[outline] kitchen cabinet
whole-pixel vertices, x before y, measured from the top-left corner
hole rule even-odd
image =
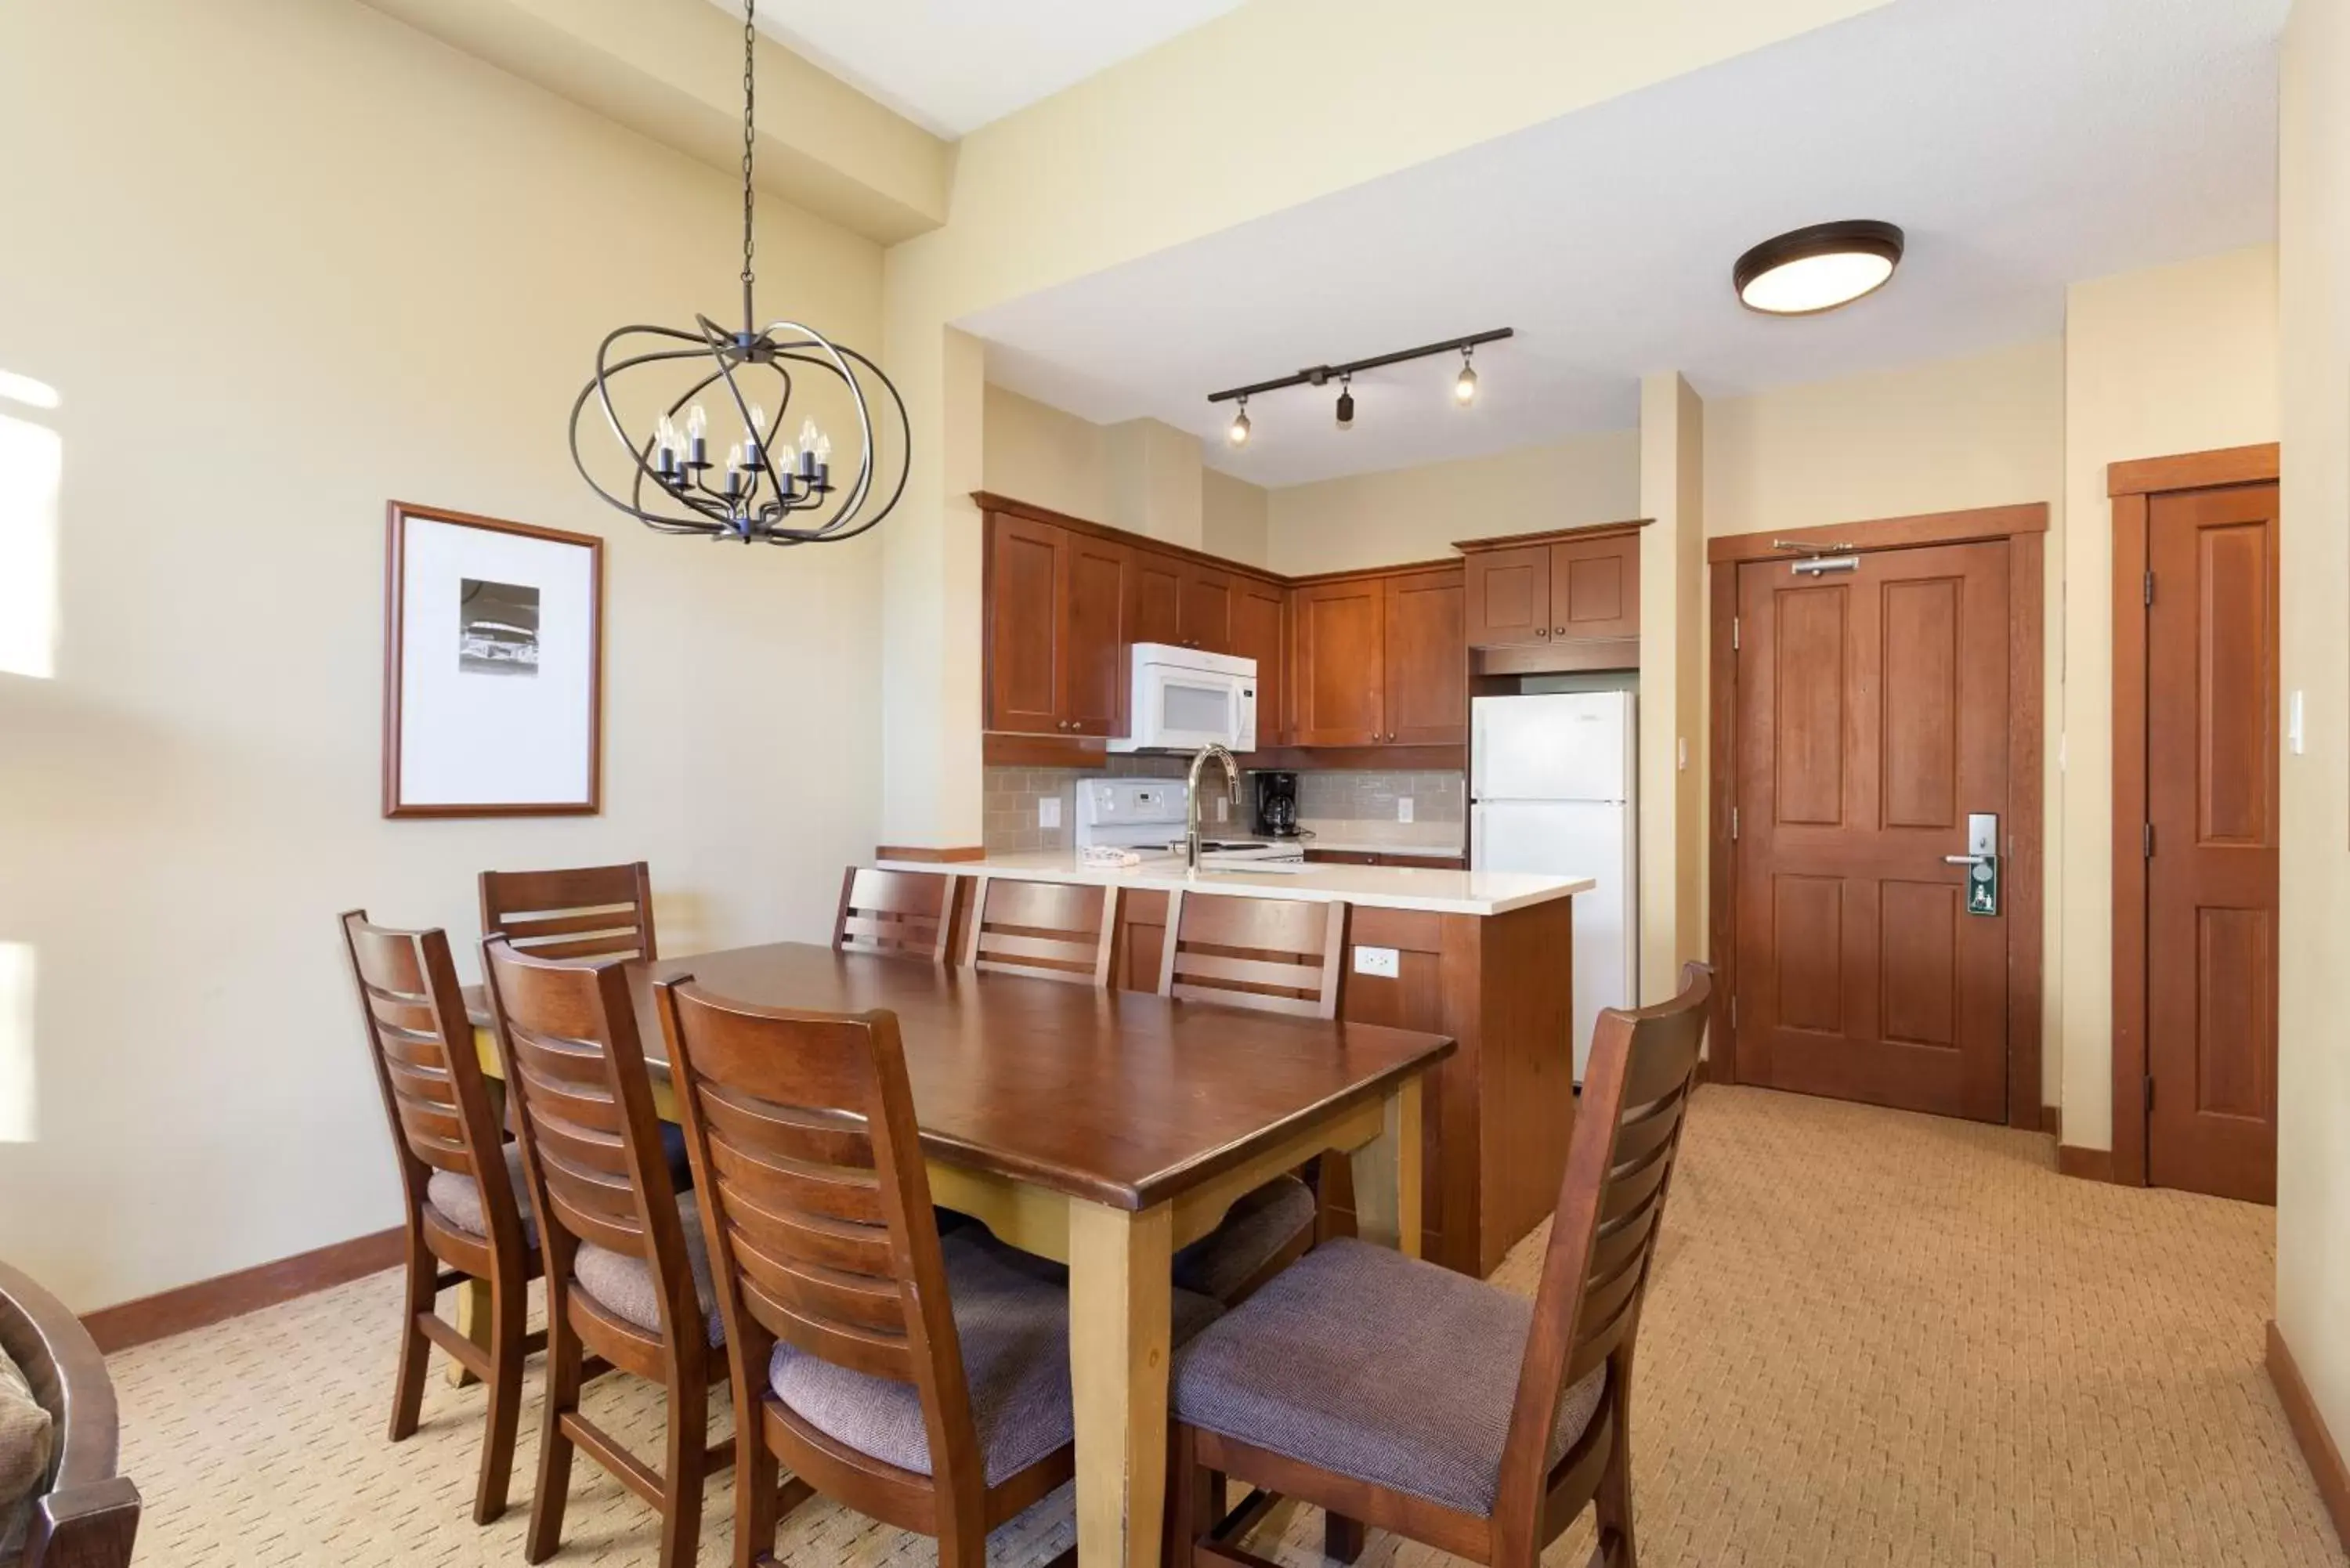
[[[1236,576],[1183,558],[1138,546],[1134,550],[1133,641],[1156,643],[1218,652],[1234,652],[1232,626],[1239,580]]]
[[[1109,736],[1124,732],[1128,700],[1125,657],[1133,555],[1127,546],[1026,518],[1005,516],[991,520],[985,570],[987,729],[1008,733]]]
[[[1219,653],[1233,653],[1232,638],[1233,579],[1230,575],[1185,562],[1181,577],[1180,623],[1182,646]]]
[[[1294,744],[1303,747],[1462,744],[1467,739],[1468,705],[1463,578],[1458,568],[1444,567],[1388,574],[1360,574],[1300,586],[1293,596],[1294,642],[1291,667]]]
[[[1483,649],[1636,638],[1638,633],[1640,535],[1637,526],[1611,524],[1605,528],[1533,536],[1489,548],[1477,542],[1467,542],[1465,623],[1468,647]]]
[[[1466,856],[1446,856],[1409,853],[1308,849],[1304,852],[1307,863],[1392,867],[1459,870],[1466,868]]]
[[[1133,641],[1180,646],[1183,641],[1181,606],[1184,564],[1177,558],[1144,550],[1135,551],[1134,580]]]
[[[1230,652],[1257,661],[1257,741],[1262,748],[1287,743],[1286,683],[1287,592],[1277,585],[1251,577],[1234,579],[1230,615]]]
[[[1461,571],[1446,570],[1391,576],[1385,583],[1383,655],[1384,742],[1409,745],[1463,744],[1468,739],[1469,703],[1464,618],[1465,587]]]
[[[1294,742],[1300,746],[1369,746],[1384,741],[1383,687],[1385,585],[1378,577],[1361,577],[1298,588],[1294,597],[1293,701],[1295,712]]]

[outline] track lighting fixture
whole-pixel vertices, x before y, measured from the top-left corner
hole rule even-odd
[[[1503,327],[1341,364],[1310,367],[1295,374],[1211,394],[1211,403],[1234,400],[1240,408],[1227,431],[1228,442],[1236,449],[1248,443],[1251,428],[1246,408],[1248,398],[1258,393],[1297,386],[1324,387],[1332,378],[1339,380],[1340,389],[1336,407],[1336,423],[1340,430],[1351,429],[1357,410],[1350,385],[1353,373],[1458,351],[1462,357],[1461,368],[1453,385],[1453,399],[1461,407],[1473,404],[1477,390],[1477,376],[1471,362],[1475,347],[1513,337],[1514,329]]]

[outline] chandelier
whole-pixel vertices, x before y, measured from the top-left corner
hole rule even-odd
[[[754,307],[754,0],[745,0],[743,43],[742,327],[732,331],[698,314],[694,330],[647,325],[619,327],[598,345],[594,377],[574,401],[570,449],[579,474],[603,501],[660,532],[785,545],[847,540],[877,525],[903,493],[910,459],[910,435],[902,400],[887,376],[868,358],[801,323],[780,319],[760,326]],[[836,480],[832,439],[807,416],[794,439],[778,441],[797,389],[793,369],[819,387],[837,377],[855,410],[854,472]],[[647,431],[632,438],[615,402],[614,387],[624,373],[654,366],[667,374],[664,390],[684,384]],[[616,492],[590,472],[581,450],[581,427],[592,401],[634,470],[628,483]],[[874,427],[875,387],[887,394],[899,439],[895,482],[881,497]],[[628,383],[635,390],[656,372],[647,369]]]

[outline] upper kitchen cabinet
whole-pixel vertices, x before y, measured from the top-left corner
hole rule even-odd
[[[1182,566],[1180,622],[1182,646],[1216,653],[1238,652],[1232,644],[1232,617],[1235,588],[1232,576],[1187,561]]]
[[[1257,732],[1260,747],[1288,744],[1287,683],[1285,678],[1288,593],[1280,585],[1242,576],[1233,579],[1231,601],[1229,652],[1257,661]]]
[[[1380,743],[1384,736],[1385,583],[1378,577],[1359,577],[1299,587],[1294,594],[1293,742],[1300,747],[1367,746]]]
[[[1357,575],[1303,584],[1293,592],[1292,744],[1301,747],[1363,747],[1387,745],[1460,745],[1467,739],[1468,705],[1463,576],[1456,566]]]
[[[1123,545],[1014,514],[991,514],[987,521],[984,603],[987,729],[1010,733],[1108,736],[1123,732],[1127,715],[1126,648],[1132,639],[1126,625],[1132,603],[1133,552]]]
[[[1465,587],[1462,569],[1446,569],[1387,577],[1383,612],[1384,742],[1396,744],[1442,745],[1465,743],[1468,738],[1469,700],[1464,630]]]
[[[1640,524],[1633,523],[1490,541],[1464,541],[1466,644],[1476,650],[1563,647],[1559,668],[1603,668],[1637,660],[1636,640],[1638,635]]]
[[[1132,641],[1175,646],[1184,645],[1182,605],[1186,563],[1178,558],[1146,550],[1135,551],[1133,579]]]

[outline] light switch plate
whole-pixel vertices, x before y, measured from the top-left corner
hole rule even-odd
[[[1354,949],[1353,969],[1356,973],[1384,978],[1399,978],[1399,951],[1394,948],[1357,945]]]
[[[1038,826],[1042,828],[1057,828],[1061,823],[1061,801],[1057,795],[1040,797],[1038,801]]]
[[[2288,747],[2291,753],[2297,755],[2305,754],[2304,695],[2303,691],[2296,689],[2289,694],[2287,730]]]
[[[1213,798],[1214,811],[1214,820],[1220,824],[1229,820],[1229,797],[1220,794]]]
[[[1397,801],[1397,820],[1400,823],[1409,824],[1414,822],[1414,802],[1411,796],[1398,796]]]

